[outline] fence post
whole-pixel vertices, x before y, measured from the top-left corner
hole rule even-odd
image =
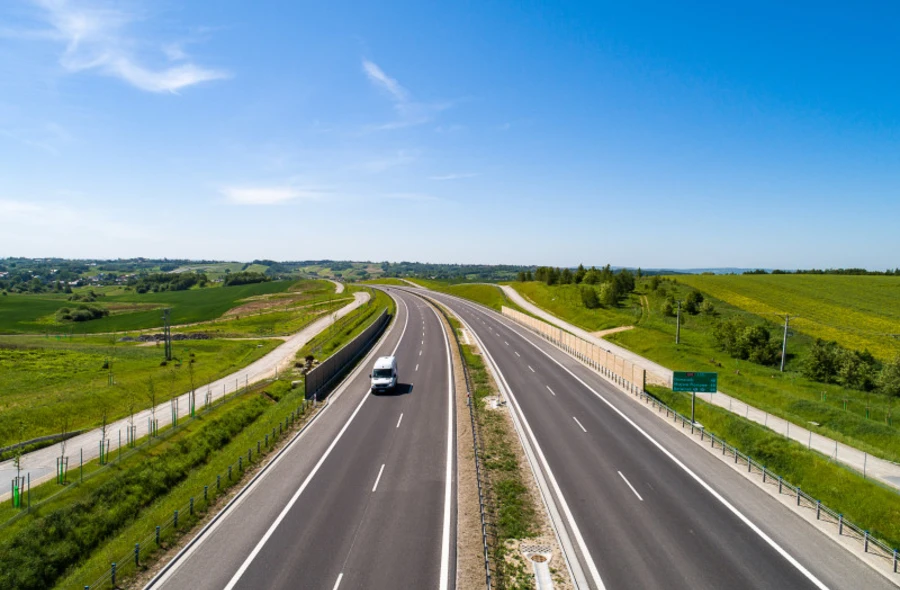
[[[204,503],[208,504],[208,485],[205,485],[204,488]]]
[[[843,527],[843,514],[839,514],[839,528],[838,532],[839,536],[842,535]]]
[[[898,568],[898,550],[894,548],[893,553],[893,572],[897,574]]]
[[[801,488],[798,484],[797,489],[797,506],[800,506],[801,498]]]
[[[864,553],[868,553],[869,539],[869,531],[867,530],[865,531],[864,532]]]
[[[816,515],[816,519],[819,520],[820,518],[821,505],[821,501],[819,500],[817,500]]]
[[[173,528],[177,530],[178,524],[178,510],[174,510],[173,524]]]
[[[136,543],[135,546],[134,550],[135,568],[139,567],[139,561],[140,547],[139,543]]]
[[[217,493],[220,489],[221,475],[219,474],[217,474],[216,483],[216,487]]]
[[[782,476],[779,475],[779,496],[782,492],[783,481]]]
[[[157,525],[155,529],[155,541],[157,546],[161,545],[160,544],[160,526]]]
[[[238,460],[238,465],[239,471],[241,471],[243,470],[242,463],[242,456],[240,456]]]
[[[763,466],[762,472],[763,476],[763,483],[766,483],[767,470],[766,466]]]
[[[189,503],[189,513],[192,517],[194,514],[194,497],[191,497]]]
[[[111,565],[111,583],[113,588],[117,587],[116,580],[116,564],[114,561]]]

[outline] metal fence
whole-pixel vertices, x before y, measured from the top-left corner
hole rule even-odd
[[[111,563],[105,573],[91,583],[82,585],[85,590],[112,589],[117,588],[126,575],[133,575],[145,569],[150,557],[160,551],[170,548],[180,533],[187,532],[213,504],[215,500],[240,481],[245,472],[260,463],[261,459],[287,434],[313,404],[303,400],[288,416],[272,427],[255,445],[250,447],[213,480],[197,489],[198,495],[192,496],[182,505],[146,535],[135,543],[134,547]]]
[[[375,321],[352,340],[319,365],[307,373],[305,383],[305,398],[319,400],[324,399],[338,382],[340,377],[375,342],[388,323],[391,317],[385,309]]]
[[[883,560],[893,573],[898,573],[898,550],[891,547],[886,542],[871,535],[869,531],[847,519],[841,514],[825,505],[821,501],[802,491],[801,486],[796,486],[720,438],[693,423],[690,418],[679,413],[645,391],[643,385],[629,380],[596,355],[588,354],[570,339],[584,340],[563,332],[557,328],[543,329],[538,324],[548,324],[504,307],[504,314],[610,380],[624,390],[636,396],[643,402],[651,406],[684,429],[690,428],[692,436],[699,434],[701,442],[709,441],[711,449],[721,449],[724,457],[732,456],[736,465],[746,465],[748,474],[760,476],[763,483],[777,487],[779,496],[788,495],[796,499],[796,506],[815,511],[816,520],[834,524],[838,536],[857,540],[862,551]],[[519,315],[530,321],[522,321]],[[565,335],[556,335],[555,330]]]

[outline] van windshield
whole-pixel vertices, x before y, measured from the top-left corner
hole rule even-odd
[[[386,369],[375,369],[373,373],[373,378],[388,378],[392,377],[392,370],[388,368]]]

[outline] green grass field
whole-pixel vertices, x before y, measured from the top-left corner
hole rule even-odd
[[[386,278],[372,279],[361,281],[360,280],[360,284],[376,284],[385,285],[406,286],[410,286],[409,284],[399,279],[395,278],[385,277]]]
[[[634,324],[641,320],[641,306],[639,298],[633,295],[624,300],[620,307],[588,309],[581,304],[581,285],[559,285],[550,287],[541,282],[533,281],[531,282],[517,282],[509,283],[514,289],[537,306],[580,327],[590,331],[596,331]]]
[[[112,343],[106,336],[82,337],[72,340],[29,336],[25,337],[0,337],[0,447],[41,436],[60,432],[63,418],[68,418],[70,431],[99,425],[104,408],[108,411],[110,420],[127,416],[132,402],[136,411],[149,407],[149,378],[153,379],[157,404],[190,390],[190,361],[193,357],[194,382],[197,387],[247,365],[273,349],[280,340],[202,340],[173,342],[173,352],[182,362],[159,366],[164,357],[162,345],[143,346],[133,343]],[[109,385],[109,371],[102,368],[110,360],[115,384]]]
[[[761,316],[777,319],[776,314],[791,314],[799,317],[791,323],[794,329],[814,337],[836,341],[846,347],[862,350],[867,349],[884,361],[900,354],[900,277],[886,276],[796,275],[687,275],[677,276],[677,280],[734,306]]]
[[[334,291],[334,284],[321,281],[274,281],[246,285],[167,292],[138,294],[133,292],[123,292],[120,288],[95,289],[99,292],[108,291],[109,295],[98,300],[99,304],[110,309],[110,317],[90,321],[60,324],[56,322],[54,315],[57,309],[75,305],[63,295],[31,295],[11,294],[0,298],[0,334],[41,333],[70,333],[81,334],[150,329],[162,326],[162,308],[171,308],[170,322],[174,325],[212,320],[219,317],[248,298],[287,292],[307,291],[310,297]]]
[[[635,325],[633,329],[605,336],[609,340],[673,370],[717,371],[719,375],[719,389],[754,406],[799,424],[818,423],[817,432],[890,460],[900,461],[900,421],[894,423],[890,418],[895,402],[882,396],[811,381],[800,375],[800,362],[814,342],[814,337],[798,332],[789,339],[787,371],[783,374],[775,367],[766,367],[747,361],[734,359],[717,349],[711,333],[717,319],[740,317],[750,323],[764,323],[776,337],[781,334],[777,317],[762,317],[711,297],[719,317],[684,315],[680,345],[675,344],[675,318],[663,315],[664,293],[683,299],[691,290],[680,275],[677,284],[665,280],[660,291],[650,291],[647,278],[638,282],[637,291],[624,300],[620,308],[587,310],[576,297],[564,295],[574,286],[547,286],[541,283],[513,283],[515,287],[538,305],[579,327],[592,331],[617,325]]]

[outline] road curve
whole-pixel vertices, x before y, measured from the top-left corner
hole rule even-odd
[[[535,452],[537,471],[547,482],[545,498],[556,518],[562,547],[566,547],[580,588],[750,589],[761,588],[894,588],[885,578],[721,462],[580,363],[491,310],[446,294],[427,292],[458,315],[487,352],[486,359],[495,368],[525,437]]]
[[[452,376],[448,337],[432,307],[417,297],[388,289],[398,302],[398,315],[383,338],[331,398],[326,409],[237,501],[149,588],[205,590],[322,588],[333,589],[455,588],[456,548],[455,449]],[[374,396],[369,393],[368,374],[375,356],[397,355],[401,384],[396,394]]]
[[[195,393],[196,406],[201,408],[208,391],[211,402],[247,385],[273,376],[278,371],[282,371],[292,363],[295,355],[304,345],[338,319],[345,316],[365,303],[371,296],[366,292],[356,292],[353,301],[336,312],[324,315],[293,335],[272,351],[246,367],[211,383],[198,387]],[[56,462],[61,453],[58,445],[51,446],[23,455],[21,472],[23,477],[30,472],[31,484],[35,485],[55,477]],[[82,451],[84,462],[96,459],[99,455],[100,428],[96,428],[67,440],[66,448],[70,469],[78,465]],[[146,436],[149,430],[149,420],[154,413],[160,428],[170,424],[172,419],[171,402],[167,401],[157,405],[155,411],[147,409],[135,414],[136,440]],[[110,452],[118,449],[120,435],[123,446],[127,441],[128,417],[111,423],[106,429]],[[17,473],[13,460],[0,463],[0,481],[11,481]],[[189,392],[177,397],[178,414],[181,418],[189,415]],[[9,498],[11,491],[0,492],[0,500]]]

